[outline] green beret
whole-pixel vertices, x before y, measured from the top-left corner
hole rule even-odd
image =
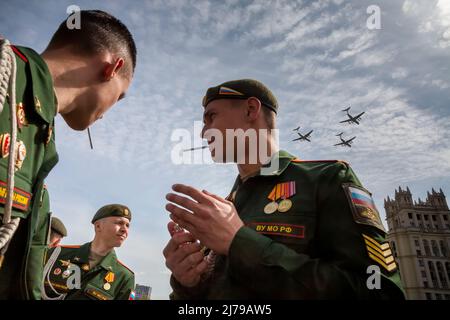
[[[51,219],[51,230],[65,237],[67,236],[67,231],[62,221],[58,218],[53,216]]]
[[[131,221],[131,212],[128,207],[118,204],[109,204],[111,205],[106,205],[99,209],[94,216],[91,222],[92,223],[100,219],[113,216],[122,217],[126,218]]]
[[[251,97],[255,97],[259,99],[263,105],[277,113],[278,105],[276,98],[270,90],[262,83],[256,80],[250,79],[243,79],[239,80],[236,80],[225,82],[217,86],[208,89],[203,99],[202,104],[205,108],[211,101],[219,99],[247,99]]]

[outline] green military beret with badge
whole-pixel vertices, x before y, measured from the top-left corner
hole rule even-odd
[[[51,230],[59,234],[64,237],[68,236],[67,235],[67,230],[63,223],[60,219],[56,217],[52,217],[51,220]]]
[[[106,205],[99,209],[94,216],[91,222],[91,223],[95,223],[96,221],[101,219],[103,218],[116,216],[117,217],[122,217],[126,218],[131,221],[131,212],[129,208],[123,205],[117,204],[109,204],[111,205]]]
[[[273,93],[262,83],[256,80],[250,79],[242,79],[238,80],[234,80],[225,82],[217,86],[208,88],[202,102],[203,107],[206,107],[211,101],[219,99],[247,99],[251,97],[255,97],[259,99],[264,106],[277,113],[278,107],[278,103]]]

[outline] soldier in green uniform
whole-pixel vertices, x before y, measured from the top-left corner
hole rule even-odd
[[[114,248],[121,246],[128,236],[129,225],[131,220],[131,212],[126,206],[118,204],[112,204],[101,207],[92,219],[95,229],[95,236],[93,241],[80,246],[60,246],[50,250],[47,256],[47,262],[44,268],[44,277],[42,289],[43,299],[54,300],[86,300],[90,299],[99,300],[128,300],[134,288],[134,273],[117,259]]]
[[[67,236],[67,230],[65,226],[62,221],[58,218],[54,216],[53,215],[51,219],[50,232],[49,242],[48,246],[51,248],[58,246],[62,239],[63,238]]]
[[[269,134],[256,144],[267,143],[271,161],[240,161],[236,156],[230,157],[227,153],[235,147],[220,152],[215,145],[211,154],[215,161],[237,161],[239,175],[227,199],[186,185],[176,184],[166,197],[169,202],[166,206],[172,220],[168,225],[171,237],[163,252],[168,267],[171,271],[172,299],[404,299],[397,266],[392,255],[381,220],[370,193],[362,185],[349,165],[342,161],[308,161],[299,159],[285,151],[277,149],[273,135]],[[215,142],[208,133],[208,129],[216,129],[224,135],[223,147],[230,143],[225,134],[226,129],[262,130],[275,128],[275,117],[278,110],[277,100],[268,88],[258,81],[245,79],[227,82],[208,89],[203,101],[204,111],[204,127],[201,135],[211,144]],[[244,160],[250,159],[250,146],[246,144]]]
[[[73,130],[84,130],[101,117],[119,100],[123,98],[132,80],[136,63],[136,48],[133,38],[125,25],[114,17],[102,11],[92,10],[80,12],[81,29],[69,29],[65,21],[60,25],[43,53],[39,54],[30,48],[8,45],[2,46],[14,60],[5,63],[2,49],[2,68],[15,62],[16,68],[15,92],[6,99],[0,115],[0,201],[0,219],[4,212],[10,212],[9,206],[2,206],[6,201],[8,178],[13,170],[8,170],[8,161],[13,155],[15,160],[15,174],[11,221],[19,221],[19,225],[11,241],[1,248],[0,265],[0,299],[39,299],[44,255],[47,248],[48,234],[50,223],[50,211],[48,191],[44,187],[44,179],[59,160],[55,147],[54,119],[58,112]],[[17,134],[15,152],[10,152],[12,140],[12,123],[11,110],[17,111]],[[5,83],[1,84],[0,94],[4,94]],[[4,78],[4,74],[0,74],[0,82]],[[11,105],[15,97],[16,105]],[[9,222],[4,222],[6,227]]]

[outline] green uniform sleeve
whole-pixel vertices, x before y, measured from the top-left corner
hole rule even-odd
[[[342,163],[337,163],[324,170],[320,175],[317,187],[317,224],[314,237],[311,244],[314,248],[314,256],[297,252],[283,244],[257,233],[248,227],[242,227],[238,232],[232,242],[229,255],[230,275],[234,281],[241,281],[261,296],[274,299],[340,299],[344,298],[357,299],[380,298],[403,298],[403,293],[395,282],[399,278],[397,273],[392,274],[382,270],[381,289],[369,290],[366,283],[369,276],[366,271],[368,266],[376,264],[369,259],[363,239],[363,233],[378,239],[384,238],[384,233],[373,226],[358,224],[354,220],[351,210],[350,203],[344,191],[343,184],[349,183],[360,186],[360,182],[349,167]]]
[[[129,300],[130,295],[133,290],[134,290],[135,284],[135,278],[133,273],[132,275],[128,277],[122,286],[117,295],[115,299],[118,300]]]

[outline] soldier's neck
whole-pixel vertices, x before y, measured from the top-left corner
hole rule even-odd
[[[74,85],[74,79],[70,79],[70,75],[73,74],[72,70],[83,67],[85,65],[80,60],[67,54],[63,56],[63,52],[50,52],[44,51],[41,56],[47,65],[52,78],[54,90],[57,100],[57,113],[64,114],[70,112],[72,107],[74,98],[78,95],[82,87],[80,84]],[[60,59],[62,55],[65,59]]]
[[[278,148],[271,136],[267,141],[267,151],[262,155],[259,154],[260,149],[259,148],[259,143],[257,149],[256,147],[258,153],[257,157],[253,157],[253,159],[257,159],[255,164],[250,162],[251,158],[247,153],[245,163],[238,163],[237,165],[239,173],[241,180],[245,181],[250,177],[254,176],[258,174],[262,165],[268,164],[273,155],[278,152]]]
[[[106,256],[107,254],[113,250],[113,248],[97,237],[95,237],[93,241],[91,243],[91,251],[98,255],[102,256]]]

